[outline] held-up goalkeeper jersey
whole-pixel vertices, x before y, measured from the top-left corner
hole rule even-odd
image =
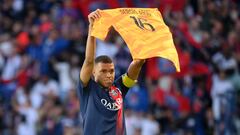
[[[83,86],[80,80],[77,92],[80,100],[80,113],[83,120],[83,134],[86,135],[126,135],[125,123],[123,109],[123,99],[125,96],[130,86],[126,83],[123,82],[129,82],[127,75],[125,74],[114,81],[114,84],[107,90],[91,79],[86,87],[83,87]]]
[[[133,59],[144,59],[154,57],[162,57],[171,61],[172,61],[178,72],[180,71],[178,55],[173,42],[172,35],[169,29],[163,20],[160,12],[155,8],[118,8],[116,9],[100,10],[101,16],[99,20],[95,21],[93,27],[91,35],[102,40],[106,38],[108,32],[111,26],[119,33],[126,43],[132,55]]]

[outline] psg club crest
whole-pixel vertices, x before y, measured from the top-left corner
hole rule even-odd
[[[117,87],[113,86],[111,86],[109,91],[109,95],[110,95],[112,99],[116,100],[117,98],[121,97],[121,95],[120,91]]]

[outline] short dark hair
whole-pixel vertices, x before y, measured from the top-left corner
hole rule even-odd
[[[113,63],[112,59],[108,56],[106,55],[103,55],[99,56],[95,58],[95,61],[96,65],[98,63]]]

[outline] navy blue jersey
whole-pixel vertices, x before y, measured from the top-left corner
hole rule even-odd
[[[83,87],[81,80],[78,87],[78,94],[80,101],[80,110],[81,116],[83,120],[83,131],[84,135],[125,135],[126,133],[125,127],[125,123],[123,111],[123,99],[125,96],[129,88],[128,88],[124,85],[122,81],[122,77],[119,77],[114,83],[108,90],[105,88],[101,87],[101,85],[95,82],[95,81],[91,79],[86,87]]]

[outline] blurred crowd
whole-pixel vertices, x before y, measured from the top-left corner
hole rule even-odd
[[[105,9],[123,7],[154,7],[160,10],[164,18],[165,23],[169,26],[174,38],[175,45],[180,59],[181,72],[177,73],[171,62],[161,58],[149,58],[143,68],[137,85],[128,92],[125,101],[125,110],[126,128],[128,135],[240,135],[240,77],[239,73],[240,67],[240,23],[240,1],[236,0],[0,0],[0,130],[0,135],[81,135],[81,120],[79,116],[79,100],[76,93],[77,84],[79,80],[79,74],[84,58],[88,24],[87,15],[96,8]],[[126,71],[132,59],[128,49],[121,37],[113,29],[108,35],[105,42],[97,40],[97,55],[107,54],[114,60],[117,78]]]

